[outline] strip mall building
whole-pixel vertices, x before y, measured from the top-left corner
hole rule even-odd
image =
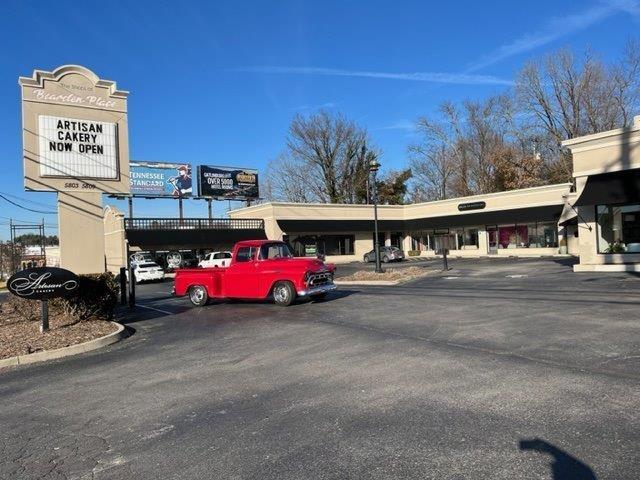
[[[380,242],[425,256],[437,255],[442,248],[449,248],[450,255],[459,257],[576,255],[581,261],[573,268],[577,271],[640,271],[640,117],[636,117],[632,127],[586,136],[563,142],[573,155],[574,182],[461,198],[407,205],[385,205],[379,207]],[[368,205],[322,204],[302,204],[273,202],[230,211],[231,219],[263,219],[267,238],[289,241],[297,255],[323,253],[332,261],[361,260],[373,247],[373,207]]]

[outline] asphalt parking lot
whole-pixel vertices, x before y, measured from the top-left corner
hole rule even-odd
[[[40,365],[0,370],[0,478],[105,478],[343,479],[347,478],[484,479],[637,479],[640,475],[640,278],[630,274],[573,274],[569,260],[451,260],[452,270],[397,287],[342,287],[322,303],[301,303],[284,309],[266,302],[224,302],[197,309],[169,295],[170,282],[139,287],[140,306],[128,322],[135,335],[105,350]],[[417,262],[432,269],[440,262]]]

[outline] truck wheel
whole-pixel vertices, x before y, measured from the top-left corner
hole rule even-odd
[[[204,306],[208,301],[208,294],[205,287],[201,285],[196,285],[189,288],[189,298],[192,304],[196,306]]]
[[[382,262],[384,263],[388,263],[389,261],[389,259],[386,255],[382,257]]]
[[[274,300],[277,305],[284,306],[288,306],[292,304],[295,299],[296,295],[295,289],[291,283],[285,281],[276,283],[273,289],[273,294]]]

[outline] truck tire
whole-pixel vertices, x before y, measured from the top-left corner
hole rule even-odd
[[[190,287],[188,293],[189,299],[193,305],[200,307],[205,305],[208,301],[208,295],[207,291],[205,287],[201,285],[195,285]]]
[[[296,292],[293,286],[290,282],[285,281],[281,281],[276,283],[273,288],[273,297],[276,304],[280,306],[288,306],[292,304],[296,296]]]

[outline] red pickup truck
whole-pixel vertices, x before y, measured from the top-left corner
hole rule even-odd
[[[210,298],[218,298],[263,299],[272,296],[277,305],[288,306],[298,297],[308,297],[319,300],[336,287],[333,281],[335,266],[314,258],[294,258],[287,244],[279,241],[256,240],[238,242],[233,248],[231,261],[227,267],[187,269],[176,269],[174,293],[177,297],[187,295],[195,306],[204,306]]]

